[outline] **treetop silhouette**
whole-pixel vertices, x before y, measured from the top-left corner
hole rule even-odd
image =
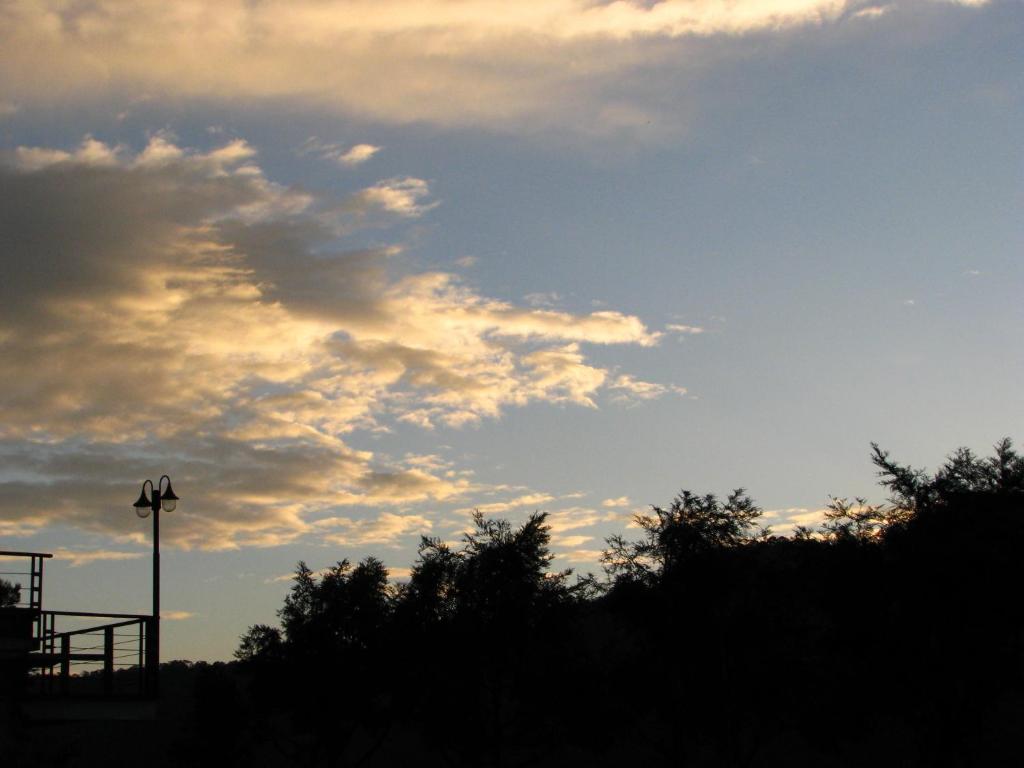
[[[460,547],[424,536],[406,584],[391,585],[381,561],[368,557],[353,567],[346,559],[319,574],[301,562],[279,615],[281,628],[253,624],[237,650],[255,719],[265,726],[251,738],[277,744],[290,763],[333,765],[521,766],[532,765],[857,765],[1008,764],[1024,721],[1024,612],[1016,593],[1024,575],[1024,461],[1007,438],[986,458],[958,449],[934,474],[900,464],[874,444],[871,456],[890,499],[883,504],[832,496],[821,525],[780,536],[761,524],[762,511],[743,488],[723,497],[683,490],[667,505],[635,517],[640,537],[610,536],[603,554],[604,580],[590,577],[570,583],[571,571],[554,571],[547,516],[537,511],[519,525],[477,514]]]

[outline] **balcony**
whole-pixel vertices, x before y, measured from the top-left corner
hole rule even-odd
[[[155,651],[156,621],[152,615],[45,610],[43,606],[44,563],[52,554],[34,552],[0,551],[0,578],[20,587],[19,601],[0,610],[0,693],[0,697],[14,697],[28,716],[46,719],[145,718],[152,716],[155,707],[144,705],[155,700],[157,688]]]

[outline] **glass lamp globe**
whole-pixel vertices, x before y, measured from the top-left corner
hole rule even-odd
[[[174,492],[171,483],[170,478],[165,475],[167,482],[166,490],[160,494],[161,509],[166,512],[173,512],[175,509],[179,498]],[[164,478],[162,476],[161,481],[161,485]]]
[[[145,518],[150,514],[151,508],[151,502],[145,493],[145,486],[133,506],[137,515],[141,518]]]

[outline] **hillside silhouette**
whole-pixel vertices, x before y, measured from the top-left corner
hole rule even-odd
[[[275,626],[256,623],[244,634],[231,664],[165,664],[168,713],[151,759],[161,764],[301,766],[981,766],[1020,765],[1020,734],[1024,725],[1024,557],[1024,459],[1006,439],[986,458],[958,449],[934,475],[900,464],[875,445],[871,456],[890,501],[872,506],[862,499],[833,498],[822,526],[778,536],[761,524],[762,511],[742,488],[724,497],[683,491],[668,504],[637,517],[636,538],[613,536],[607,542],[600,576],[553,572],[546,515],[538,511],[519,526],[477,514],[460,547],[424,537],[407,583],[393,585],[379,560],[343,561],[319,574],[300,562]],[[46,749],[27,739],[18,754],[27,761]],[[63,753],[66,765],[91,764],[84,753]]]

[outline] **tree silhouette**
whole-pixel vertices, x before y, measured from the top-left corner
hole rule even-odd
[[[16,606],[20,601],[21,597],[20,586],[2,579],[0,579],[0,608]]]
[[[253,624],[242,638],[235,657],[246,663],[254,677],[253,696],[264,727],[257,736],[291,763],[308,765],[351,766],[361,764],[379,747],[389,730],[392,717],[385,697],[391,678],[384,637],[394,608],[395,590],[389,585],[387,570],[377,558],[367,557],[354,567],[345,559],[318,575],[303,562],[298,563],[291,588],[279,613],[282,629]]]
[[[553,624],[570,616],[576,596],[568,581],[569,571],[551,573],[550,531],[544,513],[534,513],[520,526],[474,513],[472,530],[464,535],[462,548],[455,550],[437,539],[423,538],[408,584],[400,591],[396,609],[397,631],[406,640],[399,651],[411,670],[401,696],[411,703],[426,746],[451,764],[473,766],[519,765],[536,759],[551,732],[542,716],[546,682],[554,676],[552,665],[564,664],[563,643],[550,641],[557,636],[571,644],[572,631],[559,631]],[[460,723],[462,727],[453,731],[451,722]]]
[[[280,658],[283,651],[283,639],[280,629],[262,624],[254,624],[240,638],[239,648],[233,654],[236,659],[243,662],[264,661]]]
[[[909,520],[911,513],[903,507],[880,504],[870,505],[865,498],[858,497],[852,502],[845,498],[831,497],[826,508],[822,531],[826,539],[834,543],[842,542],[867,544],[877,542],[891,526],[903,524]],[[811,533],[806,528],[797,533],[801,536]]]
[[[453,551],[446,543],[436,538],[422,537],[417,553],[417,559],[411,569],[408,583],[400,587],[397,604],[404,625],[416,627],[424,631],[430,631],[453,619],[458,605],[457,580],[462,561],[462,555]]]
[[[671,576],[676,569],[698,555],[718,549],[740,546],[753,541],[756,523],[762,512],[742,488],[733,491],[723,503],[714,494],[698,495],[686,490],[677,495],[668,508],[652,506],[652,514],[634,516],[635,523],[645,532],[643,538],[636,542],[626,541],[620,534],[610,537],[602,561],[609,575],[616,579],[651,584],[661,577]]]
[[[1024,721],[1024,608],[1015,595],[1024,575],[1024,461],[1004,439],[989,458],[958,449],[933,474],[900,464],[875,445],[871,454],[888,502],[831,497],[821,526],[776,536],[760,525],[761,510],[743,489],[722,498],[683,491],[670,504],[635,518],[641,534],[636,541],[613,535],[603,556],[607,581],[570,580],[570,571],[553,571],[547,517],[536,512],[519,525],[476,515],[460,546],[423,537],[407,583],[393,588],[382,564],[372,558],[315,572],[302,562],[279,614],[282,628],[252,625],[236,652],[258,724],[252,738],[278,750],[285,764],[450,766],[585,765],[922,765],[1015,764],[1018,729]]]
[[[987,458],[977,457],[969,448],[961,448],[954,452],[934,475],[930,476],[923,470],[901,465],[891,460],[888,453],[872,442],[872,461],[878,467],[881,484],[890,490],[892,505],[911,513],[925,513],[956,502],[966,494],[972,494],[1007,499],[1024,493],[1024,457],[1014,450],[1011,439],[1006,437],[994,445],[994,455]]]

